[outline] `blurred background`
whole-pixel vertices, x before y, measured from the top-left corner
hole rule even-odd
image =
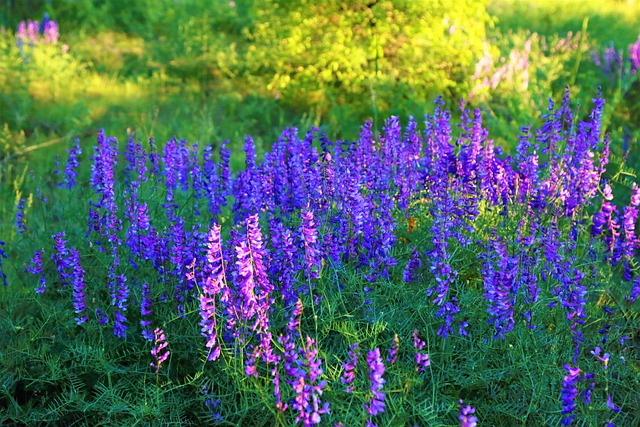
[[[89,147],[99,127],[123,141],[131,131],[142,140],[154,135],[160,143],[174,136],[207,145],[231,139],[231,146],[240,149],[244,135],[252,134],[260,148],[267,149],[286,126],[321,127],[330,138],[355,139],[364,120],[371,120],[378,131],[389,115],[399,115],[403,123],[432,111],[435,98],[440,95],[455,112],[461,102],[482,109],[491,136],[508,152],[514,149],[522,125],[536,126],[551,96],[559,103],[565,87],[570,85],[573,104],[586,117],[600,88],[607,101],[605,128],[612,136],[614,154],[633,157],[639,134],[636,125],[640,111],[637,73],[640,25],[640,4],[626,0],[537,1],[495,0],[304,0],[298,1],[258,0],[148,0],[126,1],[77,0],[1,0],[0,5],[0,163],[4,176],[22,159],[40,169],[78,137]],[[57,34],[45,33],[43,23],[54,22]]]

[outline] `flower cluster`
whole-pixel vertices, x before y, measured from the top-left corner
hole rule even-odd
[[[19,46],[22,46],[27,41],[31,46],[41,41],[51,44],[57,44],[59,37],[59,30],[57,22],[50,19],[48,14],[46,12],[42,21],[41,22],[29,20],[27,21],[21,21],[18,26],[16,36]]]
[[[158,374],[160,369],[163,362],[166,361],[170,354],[170,351],[166,348],[168,345],[164,331],[159,328],[155,328],[154,333],[153,346],[151,350],[151,354],[156,361],[150,363],[150,366],[155,368],[155,373]]]
[[[368,414],[372,417],[384,412],[386,394],[381,390],[386,382],[383,378],[385,371],[385,366],[381,357],[379,348],[375,348],[367,353],[367,364],[369,368],[370,391],[371,395],[368,402],[365,403],[364,406]]]

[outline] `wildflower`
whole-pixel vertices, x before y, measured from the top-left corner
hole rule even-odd
[[[148,317],[152,314],[151,306],[152,304],[150,287],[148,283],[142,283],[142,300],[140,308],[140,313],[142,317],[140,323],[143,328],[142,332],[142,336],[146,339],[150,341],[153,339],[153,333],[150,329],[146,329],[153,323]]]
[[[460,423],[460,427],[477,427],[477,418],[473,415],[476,409],[468,405],[462,407],[463,402],[462,398],[459,402],[461,406],[460,407],[460,415],[458,416]]]
[[[16,228],[18,234],[22,234],[26,232],[26,228],[24,220],[25,199],[20,199],[16,207],[15,222]]]
[[[392,346],[388,351],[387,363],[391,364],[396,363],[399,346],[399,338],[397,334],[394,335],[394,340],[392,344]]]
[[[73,294],[73,303],[75,312],[79,317],[75,318],[77,324],[79,325],[87,321],[88,317],[83,315],[86,309],[85,295],[84,288],[85,283],[84,276],[85,272],[80,263],[80,256],[78,252],[70,248],[71,263],[73,272],[72,278]]]
[[[607,405],[612,411],[617,412],[621,411],[621,409],[620,407],[616,407],[613,402],[610,394],[607,394]]]
[[[360,353],[358,349],[359,344],[354,342],[349,348],[347,360],[341,364],[344,370],[341,380],[342,383],[349,385],[346,389],[346,392],[351,392],[354,388],[352,384],[355,379],[356,373],[357,359]]]
[[[416,350],[415,356],[416,368],[417,372],[424,372],[426,367],[430,366],[430,362],[428,353],[424,352],[419,352],[424,348],[426,343],[418,337],[418,331],[417,329],[413,331],[414,347]]]
[[[156,368],[155,373],[158,374],[161,366],[164,361],[168,358],[170,354],[170,350],[165,350],[168,345],[165,335],[164,331],[157,327],[154,331],[154,337],[153,346],[151,351],[151,355],[155,358],[155,363],[151,361],[150,366]]]
[[[226,288],[226,280],[224,267],[220,234],[221,226],[214,223],[208,236],[207,267],[209,274],[205,279],[204,285],[200,297],[200,314],[202,318],[200,325],[202,328],[201,333],[207,340],[206,346],[209,350],[208,360],[213,361],[219,357],[221,349],[217,341],[215,296],[221,292]]]
[[[561,400],[563,407],[562,414],[572,414],[562,420],[562,424],[567,425],[571,424],[576,415],[571,413],[575,410],[575,399],[578,395],[577,384],[579,380],[580,369],[577,367],[574,368],[565,363],[564,368],[567,371],[568,375],[564,376],[562,384],[563,387],[561,396]]]
[[[635,74],[640,67],[640,35],[637,41],[629,46],[629,50],[631,66],[631,74]]]
[[[7,280],[7,276],[2,267],[3,262],[2,260],[7,258],[7,256],[5,252],[2,248],[2,246],[6,245],[4,241],[0,241],[0,277],[2,277],[4,286],[7,286],[8,284]]]
[[[104,312],[99,308],[96,308],[95,313],[95,315],[100,325],[108,323],[108,318]]]
[[[369,415],[374,416],[380,413],[384,412],[385,402],[385,393],[381,391],[386,381],[383,378],[385,367],[382,361],[379,348],[375,348],[367,353],[367,362],[369,369],[369,375],[371,396],[369,401],[364,404],[365,409]]]
[[[322,257],[321,253],[318,249],[318,236],[316,227],[314,221],[313,211],[307,206],[307,209],[303,210],[302,214],[301,233],[304,244],[305,252],[305,270],[306,276],[310,279],[314,279],[318,278],[322,263]]]
[[[34,251],[34,256],[30,259],[31,265],[27,265],[26,268],[27,272],[31,274],[40,276],[39,281],[39,286],[35,289],[36,293],[40,294],[44,293],[46,285],[46,278],[43,272],[43,260],[44,248],[40,251]],[[2,254],[1,249],[0,254]]]
[[[82,150],[80,146],[79,139],[74,139],[74,146],[71,148],[66,150],[69,154],[66,164],[64,173],[65,175],[63,183],[59,183],[58,186],[60,187],[64,186],[68,189],[73,188],[76,184],[75,180],[78,175],[76,170],[79,165],[78,158],[82,152]]]
[[[403,272],[403,280],[406,284],[412,282],[416,280],[415,272],[422,267],[422,262],[420,257],[420,253],[414,247],[413,254],[411,258],[407,264]]]

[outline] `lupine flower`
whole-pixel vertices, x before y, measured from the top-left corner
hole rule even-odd
[[[369,375],[371,395],[369,401],[364,404],[365,409],[370,416],[375,416],[380,413],[384,412],[385,404],[385,393],[381,391],[386,382],[383,378],[385,367],[382,361],[379,348],[375,348],[367,353],[367,362],[369,369]]]
[[[16,228],[18,234],[22,234],[26,232],[26,228],[24,220],[25,199],[20,199],[16,207],[15,222]]]
[[[358,349],[359,345],[358,343],[353,343],[349,348],[347,360],[341,364],[344,370],[341,378],[341,382],[348,385],[345,392],[349,392],[353,391],[354,387],[352,384],[355,379],[356,373],[357,360],[360,353]]]
[[[477,418],[473,415],[476,409],[468,405],[463,407],[463,400],[460,400],[460,415],[458,416],[460,423],[460,427],[477,427]]]
[[[418,330],[416,329],[413,333],[414,347],[416,350],[415,356],[416,368],[417,372],[425,372],[426,367],[430,366],[430,362],[428,353],[419,351],[425,347],[426,343],[418,337]]]
[[[43,262],[44,248],[40,251],[34,251],[34,256],[30,259],[31,265],[26,265],[26,271],[31,274],[35,275],[39,275],[39,286],[35,289],[36,293],[40,294],[44,293],[46,286],[46,277],[43,272]],[[0,255],[4,254],[0,249]]]
[[[170,350],[165,350],[168,345],[165,335],[164,331],[157,327],[154,331],[154,337],[153,346],[150,354],[154,357],[155,361],[150,363],[150,366],[156,368],[155,373],[158,374],[162,364],[168,358],[170,354]]]

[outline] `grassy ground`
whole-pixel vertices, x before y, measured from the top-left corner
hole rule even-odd
[[[74,324],[70,288],[34,296],[34,276],[23,272],[35,250],[47,248],[46,272],[53,288],[58,279],[51,255],[51,234],[65,230],[85,266],[90,305],[113,308],[106,290],[114,260],[85,241],[88,200],[98,201],[88,178],[99,128],[118,138],[121,152],[130,133],[142,144],[155,136],[159,152],[173,136],[198,144],[197,156],[210,144],[218,163],[221,142],[229,140],[231,171],[246,170],[244,137],[252,135],[259,165],[288,126],[298,127],[301,136],[316,126],[331,140],[357,141],[364,120],[372,120],[374,141],[384,141],[386,118],[396,113],[404,127],[414,115],[421,130],[424,113],[434,113],[434,98],[441,93],[457,124],[459,99],[480,110],[491,140],[514,158],[522,126],[542,127],[550,97],[560,106],[565,87],[570,86],[575,122],[588,119],[599,89],[607,101],[602,118],[603,133],[610,133],[612,159],[602,175],[613,187],[620,214],[626,212],[640,160],[640,87],[627,66],[607,71],[592,60],[612,44],[629,59],[628,46],[638,40],[640,5],[633,1],[487,1],[462,0],[358,2],[348,11],[338,2],[219,1],[214,9],[199,1],[146,1],[122,8],[117,2],[4,2],[0,7],[0,182],[0,235],[7,258],[1,261],[10,286],[0,289],[2,324],[0,384],[1,421],[25,425],[99,424],[198,425],[222,419],[221,425],[291,425],[296,417],[276,410],[272,378],[264,365],[258,377],[244,375],[248,344],[236,341],[226,347],[217,366],[205,363],[198,302],[204,288],[198,284],[183,313],[161,297],[181,280],[146,262],[139,270],[123,261],[117,272],[129,277],[131,333],[122,341],[92,318],[84,327]],[[458,272],[454,292],[472,336],[442,337],[437,333],[443,319],[425,290],[434,288],[434,244],[445,201],[418,193],[408,208],[395,207],[388,221],[395,225],[392,254],[398,261],[387,278],[377,278],[370,286],[353,253],[345,254],[346,264],[325,258],[315,295],[303,294],[305,309],[297,344],[306,357],[310,348],[301,338],[308,333],[317,341],[333,413],[322,418],[363,426],[367,417],[362,408],[371,398],[367,351],[392,349],[395,333],[402,339],[399,362],[386,370],[387,411],[378,420],[379,425],[457,425],[461,398],[478,409],[479,425],[558,425],[566,418],[560,396],[568,384],[577,328],[585,334],[579,361],[583,374],[596,373],[595,387],[582,376],[579,391],[594,390],[593,403],[578,403],[574,425],[633,425],[638,418],[638,308],[626,300],[631,283],[621,279],[622,263],[600,262],[610,254],[589,236],[593,214],[601,209],[604,180],[590,200],[573,219],[546,210],[538,230],[521,231],[532,217],[525,204],[513,203],[507,216],[483,199],[468,245],[450,237],[447,262]],[[565,277],[541,261],[533,268],[543,296],[534,303],[518,293],[517,314],[532,309],[537,329],[518,316],[514,330],[503,339],[494,339],[496,324],[488,321],[485,281],[507,269],[490,249],[502,242],[511,257],[543,259],[554,231],[558,231],[562,266],[589,275],[585,325],[567,322],[569,303],[557,288]],[[150,344],[136,330],[144,280],[153,284],[154,324],[166,330],[173,358],[158,374],[148,367]],[[237,260],[234,248],[245,228],[237,226],[229,205],[218,215],[198,217],[192,209],[196,195],[191,191],[175,193],[186,230],[215,219],[222,223],[226,246],[225,258],[231,271]],[[39,19],[45,11],[60,22],[60,42],[18,47],[14,30],[22,19]],[[153,222],[173,246],[169,231],[177,224],[164,216],[170,190],[151,175],[139,194],[152,212]],[[56,158],[62,170],[75,137],[81,145],[79,186],[69,191],[56,185],[64,176],[54,174]],[[336,197],[330,204],[315,206],[321,242],[339,225],[342,197]],[[350,344],[362,345],[354,394],[346,393],[341,381]],[[357,192],[375,214],[378,239],[384,226],[383,202],[364,180]],[[419,329],[433,363],[425,373],[414,369],[413,329]],[[284,333],[290,312],[277,302],[271,318],[276,353],[284,349],[274,336]],[[336,167],[343,167],[341,182],[348,183],[362,151],[343,156],[332,150]],[[116,190],[121,220],[133,191],[121,165]],[[401,277],[416,248],[422,259],[421,280],[404,283]],[[302,207],[275,216],[297,237]],[[277,229],[263,209],[261,222],[270,254],[280,247],[270,240]],[[22,198],[29,232],[20,235],[14,222]],[[598,345],[612,356],[608,371],[593,353]],[[520,237],[530,231],[538,243],[523,250]],[[605,402],[610,394],[623,410],[615,413]],[[286,155],[290,170],[297,171],[296,152]],[[638,275],[636,252],[624,259]],[[297,280],[313,284],[298,265]],[[296,395],[283,379],[286,399]],[[307,151],[300,163],[316,164]],[[600,140],[594,152],[597,159],[605,146]],[[467,141],[457,125],[452,133]],[[371,176],[386,167],[381,161]]]

